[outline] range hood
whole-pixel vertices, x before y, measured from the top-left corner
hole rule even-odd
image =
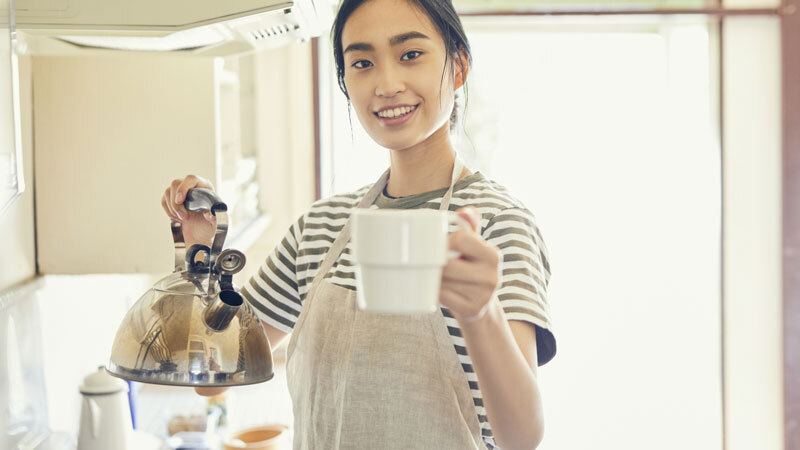
[[[198,0],[16,0],[15,5],[19,52],[33,54],[66,54],[102,50],[173,52],[193,55],[222,56],[247,53],[308,39],[319,35],[331,26],[336,0],[238,0],[232,1]]]

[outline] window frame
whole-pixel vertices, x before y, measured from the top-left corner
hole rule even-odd
[[[791,425],[800,423],[800,274],[800,193],[800,127],[792,126],[800,123],[800,45],[800,0],[781,0],[780,5],[773,8],[732,8],[724,6],[721,0],[709,0],[705,8],[653,9],[551,9],[460,11],[460,15],[465,17],[508,16],[619,16],[650,15],[668,16],[683,15],[704,15],[715,19],[719,32],[720,63],[724,44],[721,31],[727,17],[776,17],[780,19],[782,78],[781,86],[782,188],[782,316],[783,328],[782,332],[783,412],[784,449],[800,448],[800,427]],[[321,150],[322,144],[320,96],[319,53],[330,49],[320,47],[315,37],[312,52],[314,79],[316,199],[321,197]],[[720,132],[724,129],[723,105],[724,99],[722,92],[725,76],[721,67],[718,73]],[[723,420],[723,449],[731,448],[726,439],[726,421]],[[721,315],[725,307],[724,289],[721,296]],[[723,319],[722,355],[726,344]],[[720,150],[724,153],[725,144],[722,140]],[[725,373],[720,374],[724,385]],[[724,394],[722,408],[726,409]]]

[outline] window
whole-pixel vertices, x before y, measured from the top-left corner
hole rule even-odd
[[[549,293],[559,346],[558,356],[540,371],[547,426],[543,448],[688,449],[778,448],[783,444],[781,348],[781,81],[780,12],[774,0],[728,1],[723,5],[692,1],[548,2],[457,0],[475,59],[466,88],[467,104],[455,137],[458,150],[469,166],[506,186],[535,213],[550,251],[553,273]],[[328,42],[320,53],[323,197],[371,184],[389,164],[388,152],[372,142],[353,115],[351,129],[346,103],[336,83]],[[545,15],[543,11],[582,11],[574,15]],[[659,10],[672,9],[658,14],[632,14],[640,10]],[[696,14],[685,14],[691,8],[703,8]]]
[[[474,67],[468,82],[466,115],[459,129],[459,153],[519,197],[535,213],[550,251],[553,276],[548,293],[560,351],[555,359],[540,370],[547,428],[542,448],[689,449],[722,449],[720,306],[720,152],[717,120],[716,45],[713,29],[704,18],[570,21],[539,18],[470,18],[464,20],[474,53]]]

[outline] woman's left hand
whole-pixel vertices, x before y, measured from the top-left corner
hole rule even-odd
[[[499,269],[502,256],[498,248],[485,242],[480,233],[480,216],[474,207],[465,207],[457,210],[457,214],[470,223],[471,230],[461,229],[449,235],[449,250],[456,251],[461,254],[459,258],[449,259],[443,269],[439,300],[442,305],[448,308],[459,323],[476,321],[483,317],[493,302],[499,302],[495,295],[499,280]]]

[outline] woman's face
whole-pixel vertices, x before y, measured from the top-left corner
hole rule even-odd
[[[344,55],[344,79],[353,106],[363,127],[379,145],[392,150],[404,149],[422,142],[448,122],[454,100],[454,87],[451,70],[444,71],[446,56],[445,44],[435,26],[424,12],[407,0],[369,0],[356,9],[347,20],[342,31],[342,44]]]

